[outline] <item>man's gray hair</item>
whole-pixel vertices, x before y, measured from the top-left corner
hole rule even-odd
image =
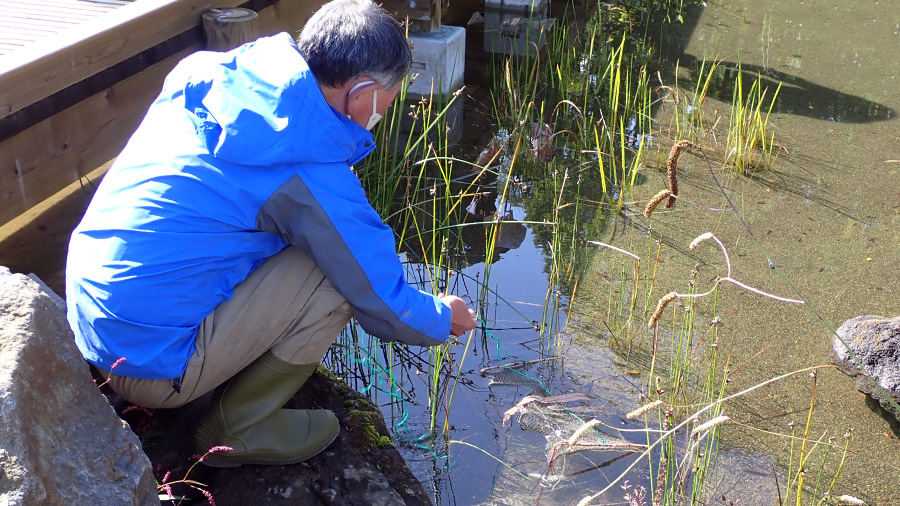
[[[400,24],[383,9],[369,0],[333,0],[319,9],[306,24],[297,40],[299,49],[319,84],[331,87],[339,87],[360,76],[369,76],[384,88],[394,88],[407,76],[411,62],[411,53],[409,44]]]

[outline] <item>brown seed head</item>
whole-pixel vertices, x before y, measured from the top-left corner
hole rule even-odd
[[[649,328],[653,328],[657,325],[658,321],[662,314],[666,306],[671,302],[677,298],[677,293],[673,291],[663,296],[659,301],[655,311],[651,316],[648,325]]]
[[[665,208],[670,208],[674,206],[676,199],[673,197],[678,195],[677,166],[677,162],[681,151],[687,148],[697,149],[700,147],[688,140],[682,140],[673,144],[666,161],[667,173],[671,194]]]
[[[662,200],[670,196],[671,194],[670,190],[664,189],[655,194],[647,204],[643,213],[645,217],[649,218],[658,205],[662,202]]]

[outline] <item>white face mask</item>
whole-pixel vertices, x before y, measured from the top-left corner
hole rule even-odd
[[[367,130],[371,131],[383,117],[381,114],[377,113],[377,90],[373,90],[372,112],[365,127]],[[348,96],[360,87],[370,84],[375,84],[374,81],[365,81],[356,84],[348,93]]]

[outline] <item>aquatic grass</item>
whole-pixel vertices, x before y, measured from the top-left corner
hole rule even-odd
[[[723,379],[727,376],[728,362],[723,367],[718,358],[717,325],[699,327],[696,317],[701,313],[699,305],[703,299],[684,299],[684,311],[672,312],[672,332],[664,334],[654,325],[648,370],[642,370],[645,406],[626,415],[627,419],[644,420],[647,450],[638,457],[638,461],[647,458],[648,480],[645,484],[650,490],[655,505],[701,504],[705,501],[706,481],[715,459],[718,434],[721,426],[726,420],[720,401],[727,396]],[[643,307],[638,305],[642,291],[653,292],[656,282],[656,276],[662,244],[650,234],[647,241],[647,257],[656,261],[650,268],[641,270],[637,255],[599,241],[590,241],[593,245],[610,249],[613,255],[621,254],[625,262],[634,264],[635,270],[619,270],[620,279],[611,280],[607,317],[613,322],[618,316],[614,311],[624,311],[629,314],[621,316],[627,324],[617,326],[616,339],[631,342],[641,331],[641,326],[629,326],[627,322],[649,313],[650,294],[645,294]],[[584,498],[580,504],[590,504],[627,476],[627,470],[603,490]],[[717,295],[712,293],[712,314],[717,311]],[[665,302],[653,318],[661,318]],[[694,293],[695,280],[689,286],[688,293]],[[674,291],[667,302],[676,300]],[[710,407],[692,413],[699,406]],[[631,290],[627,297],[622,294]]]
[[[726,163],[741,173],[748,173],[760,168],[770,169],[778,153],[775,149],[774,135],[771,131],[769,120],[773,108],[781,88],[780,81],[769,101],[768,108],[764,109],[769,87],[764,87],[762,79],[758,73],[745,98],[743,83],[743,73],[738,63],[734,86],[725,155]]]
[[[668,408],[659,409],[659,423],[664,428],[688,415],[684,407],[713,403],[724,396],[724,382],[717,386],[716,379],[724,375],[718,371],[718,347],[716,343],[717,326],[713,325],[704,333],[699,335],[695,326],[695,318],[698,313],[697,303],[700,299],[687,299],[685,306],[678,327],[673,327],[670,353],[663,368],[657,357],[659,350],[656,345],[650,368],[650,378],[656,378],[656,385],[649,381],[647,395],[663,397]],[[661,448],[656,483],[663,483],[664,490],[655,492],[660,498],[659,504],[675,504],[678,497],[691,497],[691,504],[702,502],[701,497],[705,490],[705,480],[712,461],[709,457],[714,451],[719,425],[727,420],[722,413],[723,407],[715,408],[705,423],[700,423],[700,417],[693,416],[694,428],[684,433],[684,441],[680,442],[674,434],[668,437]],[[652,318],[658,319],[668,303],[675,300],[676,292],[671,292],[662,298]],[[705,378],[700,379],[695,377],[700,373],[694,369],[699,364],[706,364]],[[696,271],[693,271],[688,294],[694,291]],[[657,367],[668,372],[668,379],[662,382]],[[659,328],[654,326],[655,341],[659,341]],[[701,344],[708,337],[712,343],[701,349]],[[713,296],[713,315],[716,311],[717,297]],[[688,483],[688,475],[694,476]]]
[[[658,461],[649,464],[649,485],[656,504],[673,506],[684,501],[689,504],[702,504],[708,500],[707,480],[716,461],[717,439],[721,425],[729,420],[724,412],[727,401],[742,393],[728,395],[727,380],[733,373],[730,369],[730,358],[722,364],[719,359],[718,326],[716,316],[719,296],[718,281],[706,292],[699,293],[695,270],[685,292],[673,291],[661,298],[649,324],[653,340],[650,365],[643,396],[653,408],[637,410],[638,415],[628,414],[629,418],[645,417],[648,451],[638,459],[649,457],[652,451]],[[722,279],[731,280],[731,260],[725,247],[712,233],[698,235],[689,248],[695,249],[705,242],[714,242],[725,258],[726,274]],[[702,312],[699,303],[711,298],[712,322],[699,328],[697,318]],[[648,238],[648,258],[659,254],[661,243]],[[653,289],[654,269],[649,269],[640,285]],[[582,504],[588,504],[608,491],[608,486],[605,490],[584,498]],[[662,320],[672,321],[671,331],[663,334],[660,328]],[[821,467],[817,481],[824,483],[829,474]],[[611,292],[609,300],[618,307],[619,292]],[[780,379],[774,378],[742,392],[746,393]],[[664,313],[678,299],[684,307],[673,308],[664,319]],[[805,463],[817,446],[811,444],[805,451]],[[780,300],[790,300],[753,289],[756,293]],[[650,415],[655,410],[658,425],[653,423]],[[668,346],[662,346],[660,342],[665,336]],[[597,240],[594,245],[608,247]],[[661,432],[656,436],[654,431],[657,426]],[[738,286],[752,288],[738,281]],[[618,480],[626,479],[624,471]],[[612,251],[622,250],[613,246]],[[691,413],[698,406],[704,407]]]
[[[827,503],[835,485],[843,469],[849,449],[852,429],[848,429],[844,434],[844,440],[843,450],[836,470],[831,472],[827,471],[827,465],[832,449],[836,447],[835,442],[836,437],[830,436],[826,441],[827,431],[814,440],[810,438],[810,431],[815,407],[818,382],[818,376],[817,371],[813,371],[809,373],[812,383],[812,391],[810,397],[810,403],[802,436],[797,437],[795,424],[791,421],[791,441],[787,475],[788,481],[785,485],[785,493],[778,487],[779,506],[793,503],[799,506],[806,504],[817,506]],[[813,460],[814,451],[820,446],[824,447],[824,453],[816,466]],[[815,467],[819,467],[815,474],[815,482],[812,486],[807,483],[807,476],[812,477]],[[827,488],[820,496],[820,488],[824,485],[823,480],[828,481]],[[795,459],[796,446],[798,438],[800,447]],[[804,491],[811,489],[811,493],[804,496]],[[829,481],[826,473],[831,474]],[[809,499],[804,502],[804,497]]]
[[[559,34],[577,45],[554,40],[546,54],[507,59],[499,67],[490,100],[505,138],[503,167],[493,172],[482,167],[477,177],[497,181],[498,210],[504,210],[519,177],[534,189],[525,203],[529,222],[544,223],[532,229],[547,255],[548,282],[538,329],[542,340],[539,354],[556,356],[564,334],[563,308],[577,290],[585,237],[594,237],[604,226],[605,217],[625,208],[650,138],[650,94],[647,63],[629,52],[632,41],[623,31],[607,38],[598,20],[581,34],[567,28]],[[462,216],[467,204],[485,188],[455,176],[460,165],[469,163],[454,157],[446,136],[445,109],[439,100],[423,100],[411,106],[393,108],[392,119],[379,127],[391,150],[381,150],[371,163],[357,168],[375,206],[397,232],[398,244],[407,260],[411,280],[424,291],[459,290],[458,259],[461,227],[485,225],[465,223]],[[371,394],[389,396],[392,411],[397,404],[401,420],[394,428],[400,432],[408,414],[401,403],[416,402],[414,389],[425,387],[428,400],[420,398],[428,417],[428,437],[407,435],[414,446],[437,453],[438,422],[443,421],[443,435],[448,433],[454,394],[467,356],[465,350],[458,361],[451,344],[434,348],[425,354],[415,354],[401,344],[376,345],[365,333],[353,330],[337,349],[348,373],[359,374]],[[638,308],[641,284],[653,285],[657,267],[642,272],[641,263],[623,259],[617,268],[623,278],[631,278],[616,289],[616,311],[626,320],[616,325],[625,338],[636,334],[628,323],[648,311],[650,295],[645,296],[643,308]],[[490,261],[484,262],[483,279],[477,280],[465,293],[478,294],[472,302],[482,315],[492,293],[489,287]],[[492,258],[501,217],[497,215],[485,237],[486,258]],[[420,129],[404,135],[396,125],[409,113]],[[550,146],[547,157],[534,147],[545,136]],[[603,199],[595,204],[584,197],[601,187]],[[647,239],[650,259],[655,245],[658,266],[659,244]],[[697,434],[697,439],[706,441],[706,434]],[[471,333],[467,339],[470,344],[477,334]]]
[[[621,209],[634,184],[647,139],[650,97],[646,66],[636,66],[634,58],[626,54],[626,34],[616,35],[616,44],[611,45],[603,33],[601,16],[600,12],[587,23],[584,33],[570,31],[566,22],[559,22],[545,55],[515,60],[520,64],[512,66],[508,58],[496,76],[491,99],[502,130],[508,131],[518,140],[515,152],[524,152],[537,143],[535,132],[548,127],[546,138],[554,151],[562,153],[562,160],[541,160],[541,156],[515,156],[519,166],[509,166],[509,174],[521,173],[536,191],[525,205],[531,222],[539,215],[554,226],[547,232],[535,230],[547,254],[549,281],[540,328],[550,334],[561,325],[551,319],[558,318],[562,295],[573,291],[581,274],[577,269],[581,238],[587,233],[568,224],[592,222],[591,217],[606,214],[606,204],[615,204],[609,210]],[[604,197],[603,201],[589,205],[581,195],[597,186]],[[551,95],[555,105],[551,108],[546,105]],[[550,176],[541,176],[537,169]],[[603,222],[595,221],[599,228]]]
[[[703,59],[700,64],[700,68],[694,72],[695,80],[693,89],[689,94],[682,89],[679,84],[680,67],[677,63],[674,73],[674,87],[663,85],[661,75],[659,90],[668,90],[668,97],[673,103],[672,113],[673,133],[674,138],[689,140],[696,143],[711,135],[715,142],[715,132],[720,120],[719,111],[715,110],[711,119],[707,119],[705,111],[711,84],[718,72],[721,61],[710,61]]]
[[[462,181],[455,176],[454,167],[467,162],[451,157],[448,135],[447,113],[459,96],[455,94],[445,98],[425,97],[407,106],[396,106],[375,133],[387,148],[379,150],[356,169],[373,205],[395,229],[398,247],[413,264],[407,264],[409,278],[420,290],[446,294],[461,287],[454,284],[452,273],[456,271],[459,253],[464,247],[459,230],[467,226],[482,226],[464,221],[466,202],[482,191],[478,183]],[[418,382],[424,382],[427,390],[427,409],[430,435],[435,435],[441,411],[448,412],[450,408],[449,380],[454,360],[448,344],[427,349],[427,355],[410,361],[408,348],[395,343],[381,344],[352,325],[333,349],[330,359],[334,370],[359,378],[363,390],[377,397],[379,393],[387,393],[394,402],[415,402],[412,393]],[[407,367],[413,367],[420,373],[412,375]]]
[[[720,251],[725,262],[726,276],[716,281],[709,291],[700,293],[693,273],[686,292],[673,291],[661,300],[649,326],[653,332],[652,358],[643,396],[645,407],[628,414],[629,419],[645,418],[648,450],[637,458],[647,458],[650,472],[647,484],[651,489],[654,505],[701,504],[708,502],[709,489],[706,483],[716,459],[718,433],[727,416],[724,412],[728,401],[791,376],[808,373],[816,383],[817,371],[835,366],[815,366],[772,378],[735,394],[728,394],[728,380],[747,363],[731,371],[730,358],[723,365],[719,363],[717,300],[722,295],[718,288],[719,280],[731,279],[731,259],[723,243],[712,233],[704,233],[693,239],[689,249],[695,250],[705,243],[713,243]],[[843,445],[837,444],[826,432],[814,437],[810,432],[817,397],[814,386],[804,429],[800,435],[790,434],[791,451],[784,487],[778,486],[779,505],[820,506],[829,502],[849,451],[849,430]],[[702,312],[697,304],[711,297],[713,302],[711,312],[713,317],[708,327],[698,328],[696,319]],[[606,494],[613,485],[629,477],[627,469],[600,492],[585,496],[581,503],[586,505]],[[777,300],[799,303],[804,302],[769,294],[740,283],[734,283],[755,293]],[[648,239],[648,258],[661,248],[661,243]],[[607,248],[616,253],[633,253],[595,240],[594,245]],[[683,308],[673,308],[664,319],[663,314],[677,299],[684,304]],[[664,336],[670,342],[667,357],[659,342]],[[609,305],[618,304],[619,292],[610,292]],[[662,321],[672,321],[671,331],[662,334]],[[650,269],[643,283],[652,288]],[[652,422],[654,410],[658,418],[658,425]],[[773,469],[773,481],[779,478]],[[652,456],[657,456],[657,461],[651,464]],[[754,360],[765,349],[746,362]]]

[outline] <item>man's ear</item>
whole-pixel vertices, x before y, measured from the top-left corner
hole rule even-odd
[[[348,104],[352,101],[359,98],[362,95],[370,91],[382,88],[375,81],[367,77],[360,77],[349,88],[347,99]]]
[[[372,112],[373,108],[372,100],[374,100],[372,92],[382,87],[369,78],[364,77],[358,79],[358,81],[349,87],[346,99],[346,115],[352,120],[361,125],[365,125]]]

